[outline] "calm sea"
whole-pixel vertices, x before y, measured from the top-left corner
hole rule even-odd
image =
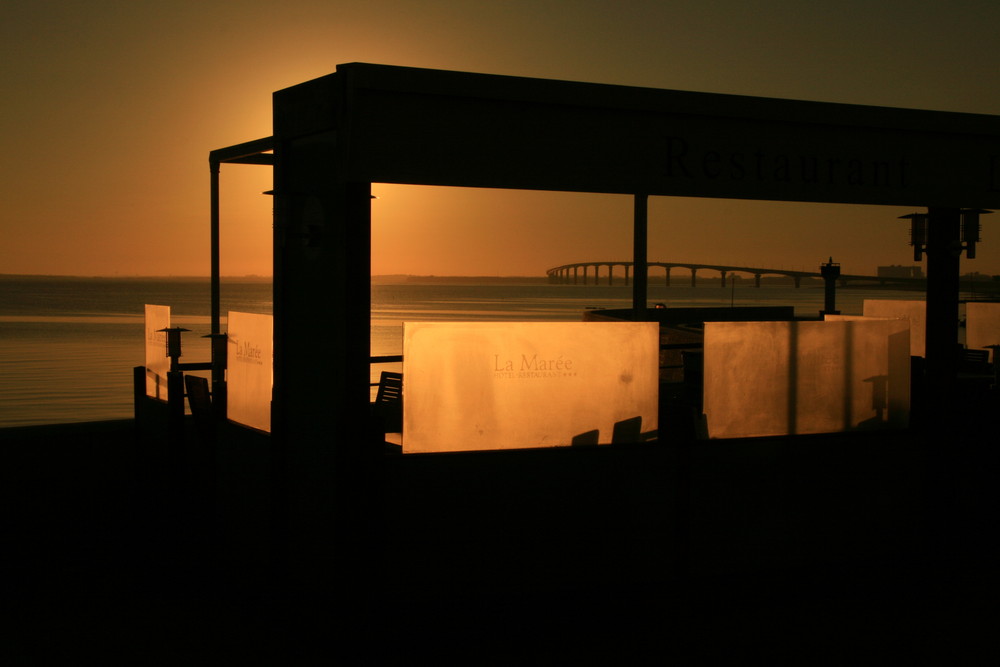
[[[210,289],[208,279],[139,279],[0,276],[0,427],[129,418],[132,414],[132,367],[144,364],[143,323],[144,304],[170,305],[173,325],[191,330],[183,335],[183,361],[209,361],[208,334],[210,330]],[[372,289],[372,355],[402,354],[402,323],[408,321],[579,321],[587,308],[625,308],[631,305],[631,288],[623,285],[583,286],[509,282],[410,282],[402,279],[396,282],[376,282]],[[815,316],[822,307],[824,293],[820,287],[763,286],[755,289],[748,281],[728,289],[709,281],[699,287],[650,285],[649,302],[680,306],[761,305],[793,305],[798,316]],[[223,312],[271,313],[271,282],[251,279],[224,280],[221,295]],[[920,299],[919,293],[843,289],[837,292],[837,306],[844,314],[860,314],[864,298]],[[373,368],[373,379],[380,370],[393,370],[392,364]]]

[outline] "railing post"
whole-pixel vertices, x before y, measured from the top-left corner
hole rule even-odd
[[[211,340],[212,410],[213,416],[217,419],[225,419],[227,412],[228,391],[225,377],[228,361],[228,334],[215,333],[208,336]]]

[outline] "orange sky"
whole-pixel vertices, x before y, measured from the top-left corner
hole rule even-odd
[[[99,275],[206,275],[208,271],[208,151],[270,134],[271,92],[333,71],[338,63],[357,61],[688,90],[1000,114],[1000,39],[1000,3],[990,0],[940,2],[847,0],[825,6],[793,0],[755,2],[686,0],[617,3],[589,0],[478,2],[453,0],[249,3],[203,1],[93,2],[7,1],[0,29],[0,117],[5,149],[0,155],[4,200],[0,221],[0,273]],[[621,196],[428,188],[375,184],[373,272],[443,275],[541,275],[551,266],[578,261],[631,258],[631,201]],[[906,223],[895,219],[909,209],[668,198],[650,200],[650,261],[698,261],[813,270],[831,254],[847,273],[872,273],[879,264],[911,264]],[[267,168],[233,165],[223,167],[223,274],[270,274],[271,198],[260,194],[272,186]],[[1000,214],[986,217],[978,260],[965,260],[964,270],[1000,274]]]

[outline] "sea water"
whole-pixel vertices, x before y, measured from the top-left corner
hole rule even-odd
[[[144,363],[143,316],[145,303],[171,306],[171,325],[184,327],[182,362],[209,361],[210,306],[210,285],[207,278],[85,278],[0,276],[0,427],[129,418],[133,413],[132,369]],[[633,288],[625,285],[555,285],[534,281],[445,281],[400,278],[373,281],[371,297],[371,355],[402,355],[403,323],[410,321],[580,321],[588,308],[630,308]],[[823,305],[823,289],[817,286],[764,285],[757,289],[746,281],[727,288],[708,280],[697,287],[649,284],[649,304],[664,303],[667,307],[793,305],[798,316],[816,316]],[[220,288],[224,332],[227,311],[271,314],[271,282],[263,279],[227,279]],[[864,298],[922,299],[921,293],[840,289],[837,294],[837,308],[845,314],[861,314]],[[371,378],[375,382],[381,370],[399,370],[399,364],[373,364]],[[317,300],[317,308],[338,306]]]
[[[0,427],[130,418],[133,413],[132,368],[144,365],[144,304],[171,305],[171,324],[191,330],[183,335],[183,361],[209,361],[210,343],[204,336],[211,332],[209,279],[133,279],[0,276]],[[271,313],[271,282],[245,279],[222,284],[222,315],[229,310]]]

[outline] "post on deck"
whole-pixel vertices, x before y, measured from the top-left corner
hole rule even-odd
[[[633,240],[633,264],[634,268],[633,287],[633,308],[636,321],[643,321],[646,315],[648,292],[648,194],[635,194],[634,199]]]

